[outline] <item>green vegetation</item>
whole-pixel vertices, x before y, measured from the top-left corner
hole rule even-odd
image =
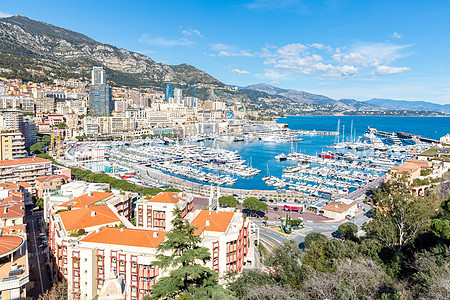
[[[58,124],[55,126],[59,129],[64,129],[68,127],[65,122],[62,122]]]
[[[420,176],[427,176],[431,174],[432,174],[432,170],[430,169],[422,169],[420,172]]]
[[[73,176],[79,180],[90,182],[103,183],[108,183],[111,188],[121,189],[121,190],[134,192],[139,193],[143,195],[155,195],[162,191],[162,190],[158,188],[144,187],[139,187],[123,179],[114,178],[106,174],[100,173],[97,174],[90,171],[72,167],[70,167]]]
[[[354,240],[356,239],[355,234],[358,230],[358,226],[351,222],[347,222],[342,224],[338,227],[338,232],[341,234],[344,239],[349,240]]]
[[[266,211],[268,208],[268,204],[254,197],[248,197],[243,201],[243,205],[244,209],[247,209],[255,213],[259,211]]]
[[[223,196],[219,197],[218,201],[220,206],[236,207],[239,203],[239,202],[235,197],[231,195],[226,195],[228,196]]]
[[[43,209],[44,203],[43,204],[43,199],[38,197],[37,197],[35,202],[35,206],[40,207],[38,208]]]
[[[171,299],[175,298],[180,299],[228,299],[229,292],[217,283],[218,276],[217,272],[213,271],[209,268],[203,265],[211,259],[209,248],[200,247],[201,240],[200,236],[194,235],[195,227],[191,226],[187,220],[182,217],[180,209],[176,208],[174,211],[174,218],[172,221],[173,229],[166,235],[164,240],[157,248],[158,254],[154,264],[163,269],[171,269],[169,276],[161,278],[153,287],[151,291],[153,299]]]
[[[338,230],[344,239],[329,238],[319,233],[309,233],[305,238],[305,251],[299,250],[297,245],[289,245],[290,241],[274,249],[264,262],[267,267],[267,272],[247,272],[238,277],[231,277],[228,287],[238,299],[384,299],[447,299],[449,295],[448,282],[450,275],[450,183],[444,183],[439,186],[437,193],[431,192],[423,197],[416,197],[410,191],[410,187],[404,179],[393,179],[374,190],[373,202],[378,205],[371,222],[367,223],[364,228],[367,233],[367,237],[359,238],[355,236],[357,229],[355,224],[348,222],[340,225]]]

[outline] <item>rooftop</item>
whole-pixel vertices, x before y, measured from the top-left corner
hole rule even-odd
[[[357,204],[355,201],[349,200],[336,200],[322,207],[322,210],[326,210],[335,212],[340,213],[342,213],[346,211],[353,206]]]
[[[68,201],[62,204],[58,205],[60,207],[67,207],[72,206],[72,210],[74,208],[81,208],[90,206],[100,201],[109,197],[113,196],[114,194],[112,193],[93,191]]]
[[[191,223],[192,226],[199,228],[203,228],[207,231],[225,232],[227,229],[234,215],[234,212],[212,211],[202,210],[195,218]]]
[[[156,231],[140,229],[123,228],[109,227],[102,227],[98,230],[81,239],[82,242],[87,242],[120,245],[136,247],[155,248],[163,241],[165,236],[168,233],[165,231]]]
[[[85,229],[91,227],[103,225],[120,222],[119,218],[106,204],[101,206],[85,207],[79,209],[61,212],[59,214],[64,227],[66,231],[78,230],[82,228]]]
[[[46,163],[50,163],[50,160],[44,159],[39,157],[36,157],[32,158],[26,158],[10,160],[4,160],[0,161],[0,167],[13,166],[18,165],[29,164]]]
[[[16,250],[21,246],[24,241],[23,237],[18,236],[2,235],[0,237],[0,257],[2,257]]]
[[[63,175],[51,175],[49,176],[45,176],[37,178],[36,179],[37,181],[42,182],[51,181],[57,179],[67,179],[70,177]]]
[[[148,202],[167,203],[171,203],[175,204],[179,202],[180,200],[185,201],[187,201],[186,200],[180,197],[178,192],[160,192],[160,193],[151,198],[152,199],[147,200]]]

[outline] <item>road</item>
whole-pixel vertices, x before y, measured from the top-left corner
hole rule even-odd
[[[338,221],[334,221],[317,215],[311,212],[305,212],[302,214],[294,212],[287,213],[289,214],[293,220],[300,216],[303,218],[305,228],[297,230],[293,230],[292,234],[286,235],[277,231],[265,227],[262,219],[258,219],[254,220],[255,224],[260,228],[260,237],[270,245],[277,246],[288,240],[294,240],[301,248],[306,235],[311,232],[317,232],[325,235],[331,237],[332,233],[336,231],[340,225],[346,222],[350,222],[348,220]],[[358,202],[358,206],[360,207],[360,212],[350,221],[357,225],[359,229],[369,218],[368,213],[371,208],[371,206],[362,202]],[[274,207],[278,205],[269,205],[269,211],[266,215],[269,217],[269,223],[279,226],[278,220],[273,217],[285,216],[286,212],[281,212],[281,208],[277,211],[270,209],[270,207]]]
[[[35,283],[30,285],[31,289],[27,291],[27,296],[36,299],[51,287],[51,283],[49,279],[47,268],[47,257],[46,250],[42,245],[40,236],[42,225],[44,221],[41,213],[37,213],[33,214],[29,208],[27,208],[25,221],[27,225],[27,234],[28,256],[30,270],[29,274],[30,282]]]

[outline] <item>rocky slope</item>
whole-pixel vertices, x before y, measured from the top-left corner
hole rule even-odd
[[[164,82],[171,81],[179,83],[190,84],[202,83],[215,85],[219,87],[225,86],[221,82],[204,72],[186,64],[176,66],[172,66],[156,62],[147,56],[110,45],[100,43],[82,34],[73,31],[37,21],[21,16],[14,16],[0,19],[0,55],[11,55],[46,60],[63,64],[75,68],[82,65],[91,65],[104,66],[107,70],[108,75],[119,84],[126,84],[130,82],[138,85],[151,84],[160,85]]]

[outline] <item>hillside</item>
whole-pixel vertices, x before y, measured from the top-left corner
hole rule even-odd
[[[67,72],[80,73],[83,67],[85,71],[93,65],[106,67],[108,79],[116,84],[137,86],[148,85],[162,86],[164,82],[174,82],[184,84],[208,84],[214,87],[226,87],[223,83],[204,72],[192,66],[185,64],[174,66],[158,63],[144,55],[98,42],[80,33],[27,18],[23,16],[13,16],[0,19],[0,63],[5,62],[0,67],[7,68],[13,67],[8,61],[15,61],[16,65],[21,65],[25,67],[36,67],[48,76],[56,67],[67,68]]]
[[[441,105],[439,104],[423,101],[410,101],[400,100],[382,99],[375,98],[365,101],[367,103],[380,106],[389,109],[394,109],[417,110],[422,110],[439,112],[443,113],[450,114],[450,104]]]
[[[260,83],[261,84],[252,85],[245,87],[240,88],[240,90],[253,90],[266,93],[273,96],[280,96],[291,100],[298,103],[313,105],[328,106],[334,106],[341,109],[348,110],[353,110],[357,111],[362,110],[380,110],[380,106],[351,99],[347,99],[335,100],[328,97],[322,95],[314,94],[303,91],[299,91],[292,89],[283,89],[266,84]]]

